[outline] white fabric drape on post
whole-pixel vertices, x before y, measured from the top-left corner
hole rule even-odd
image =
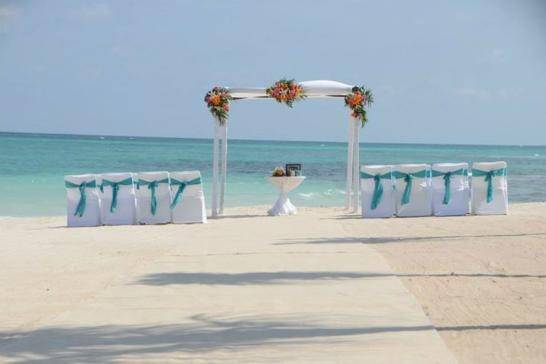
[[[220,193],[219,210],[219,214],[222,215],[224,210],[224,200],[226,187],[227,175],[227,124],[225,123],[220,126],[221,145],[220,154],[221,158],[220,169],[221,172],[220,177]]]
[[[214,126],[213,156],[212,177],[212,192],[211,211],[211,215],[214,217],[218,216],[218,174],[219,152],[219,122],[215,119]]]
[[[211,216],[215,217],[222,214],[224,209],[224,200],[227,176],[227,126],[224,122],[223,126],[216,120],[214,124],[213,158],[212,194],[211,211]]]
[[[359,169],[360,171],[359,150],[359,120],[354,118],[351,116],[349,120],[348,147],[346,182],[345,209],[350,209],[355,212],[358,211],[359,201],[359,180],[360,176]]]
[[[353,155],[354,151],[353,144],[353,138],[354,132],[353,121],[350,117],[348,127],[348,144],[347,148],[348,148],[347,160],[346,183],[345,204],[345,208],[348,209],[352,206],[352,190],[353,176],[352,178],[353,172]]]
[[[353,200],[352,211],[357,213],[359,204],[359,185],[360,173],[359,163],[360,165],[359,158],[359,121],[356,119],[352,119],[353,123],[354,130],[353,141],[353,173],[352,171],[353,181],[352,186]]]

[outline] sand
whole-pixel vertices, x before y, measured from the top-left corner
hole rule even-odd
[[[522,204],[512,206],[510,216],[458,218],[443,219],[428,222],[420,219],[413,234],[408,233],[403,239],[387,241],[373,246],[388,262],[418,300],[446,343],[461,363],[546,363],[546,204]]]
[[[425,363],[544,362],[546,358],[546,204],[512,204],[509,216],[422,218],[364,220],[335,208],[301,208],[299,216],[265,217],[266,206],[229,209],[226,216],[201,225],[130,226],[65,229],[63,217],[19,218],[0,218],[1,273],[0,278],[0,361],[102,362],[168,361],[210,362],[414,362]]]

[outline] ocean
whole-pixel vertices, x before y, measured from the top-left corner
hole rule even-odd
[[[65,193],[63,177],[68,174],[119,172],[200,170],[203,177],[207,205],[210,199],[210,187],[212,164],[212,139],[194,139],[30,134],[14,133],[0,133],[0,216],[36,216],[65,214]],[[343,206],[347,147],[344,142],[302,142],[239,140],[230,140],[228,146],[228,182],[225,202],[227,207],[233,206],[271,204],[276,200],[277,193],[266,180],[273,168],[288,163],[301,163],[306,180],[290,197],[297,206]],[[546,201],[546,146],[494,146],[361,143],[360,158],[362,164],[379,164],[489,161],[504,160],[508,163],[509,198],[511,202]]]

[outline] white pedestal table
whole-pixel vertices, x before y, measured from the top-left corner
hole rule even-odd
[[[279,198],[278,199],[272,208],[267,211],[270,216],[289,215],[293,215],[297,214],[297,209],[291,202],[288,196],[288,193],[299,186],[303,182],[305,178],[304,176],[293,176],[291,177],[269,177],[268,179],[272,185],[276,187],[280,192]]]

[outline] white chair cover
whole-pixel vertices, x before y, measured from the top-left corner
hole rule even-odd
[[[507,163],[502,160],[497,162],[485,162],[479,163],[477,162],[472,164],[472,177],[471,181],[472,197],[472,212],[479,215],[500,214],[507,214],[508,208],[508,197],[506,171]],[[490,198],[488,202],[488,177],[482,172],[491,172],[491,189]]]
[[[100,215],[100,202],[96,186],[95,175],[91,174],[86,174],[82,175],[73,175],[65,176],[65,184],[67,191],[67,226],[72,227],[97,226],[101,224]]]
[[[136,209],[135,192],[132,173],[110,173],[97,176],[97,186],[103,186],[99,189],[99,193],[101,200],[101,219],[103,224],[108,225],[131,225],[136,223]],[[111,184],[117,184],[118,188],[116,200],[113,200],[114,194],[114,186]]]
[[[183,172],[170,172],[171,186],[171,193],[173,201],[171,213],[173,223],[205,223],[207,219],[206,214],[205,202],[201,180],[201,175],[199,171],[187,171]],[[183,192],[179,193],[181,182],[184,182]],[[178,192],[178,199],[176,199]]]
[[[436,216],[450,216],[465,215],[470,212],[470,191],[468,173],[468,163],[438,163],[432,165],[433,214]],[[446,183],[450,184],[446,192]]]
[[[392,217],[395,213],[395,201],[394,188],[392,176],[392,166],[386,165],[369,165],[361,167],[361,192],[362,214],[363,218],[381,218]],[[374,203],[374,192],[376,189],[376,181],[373,176],[378,176],[377,179],[379,195],[376,200],[376,206]]]
[[[171,198],[169,182],[169,172],[141,172],[136,175],[137,180],[135,181],[137,188],[136,192],[137,202],[137,222],[141,224],[156,224],[169,223],[171,220],[171,213],[170,208]]]
[[[393,166],[393,174],[395,178],[396,215],[401,217],[428,216],[432,215],[432,192],[430,176],[430,166],[426,164],[402,164]],[[412,176],[411,181],[411,190],[408,189],[407,199],[404,199],[407,184],[404,176],[408,174]]]

